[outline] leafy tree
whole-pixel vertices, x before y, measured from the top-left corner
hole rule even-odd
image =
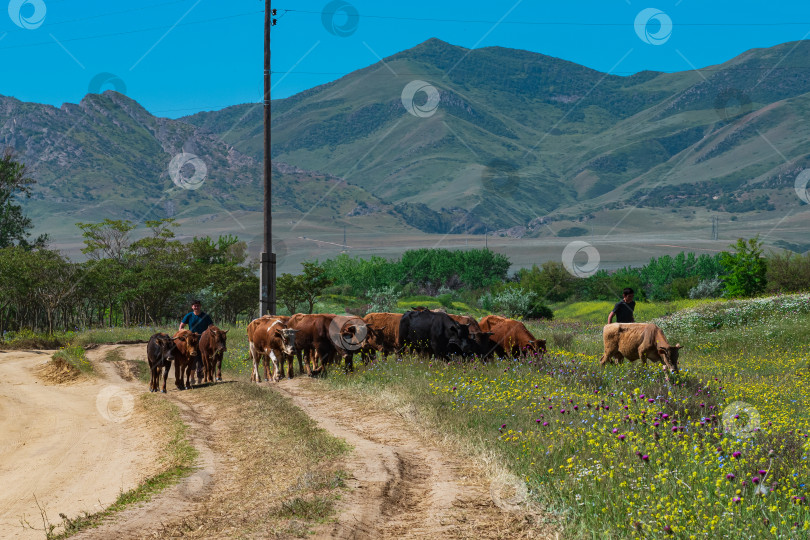
[[[290,315],[294,314],[298,312],[298,306],[305,302],[304,292],[302,286],[302,280],[300,275],[296,275],[284,273],[277,277],[276,284],[277,301],[282,304]]]
[[[303,296],[304,300],[308,305],[308,313],[312,313],[315,303],[326,288],[333,284],[332,280],[327,277],[324,269],[315,262],[302,262],[303,273],[300,277],[300,289]]]
[[[544,298],[552,302],[564,301],[573,294],[576,278],[569,273],[561,262],[553,261],[547,261],[540,267],[533,265],[531,269],[521,269],[517,275],[521,286],[533,292],[540,298]]]
[[[746,241],[741,238],[730,247],[734,249],[735,253],[721,252],[721,260],[726,272],[724,278],[724,291],[726,296],[733,297],[750,297],[763,292],[767,284],[766,278],[767,274],[767,261],[762,255],[763,243],[756,237]]]
[[[802,255],[786,251],[773,254],[768,258],[767,267],[767,286],[769,291],[776,292],[798,292],[810,289],[810,251]]]
[[[18,245],[27,249],[35,247],[44,247],[48,240],[47,235],[40,235],[33,242],[29,242],[30,235],[29,231],[32,227],[31,220],[23,214],[21,206],[17,202],[17,196],[31,197],[31,185],[36,184],[34,180],[26,176],[26,167],[21,163],[15,160],[13,152],[8,148],[0,159],[0,248]]]
[[[128,220],[114,220],[106,219],[100,223],[76,223],[77,227],[81,229],[84,238],[85,248],[82,249],[82,253],[86,254],[92,258],[98,260],[104,258],[112,259],[120,263],[124,260],[131,244],[130,233],[136,227]]]

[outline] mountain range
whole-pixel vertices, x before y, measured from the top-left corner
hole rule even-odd
[[[667,215],[658,226],[690,229],[695,215],[717,217],[725,222],[788,220],[784,223],[806,225],[807,206],[794,189],[795,177],[810,164],[810,128],[805,120],[810,106],[810,41],[750,50],[720,65],[676,73],[644,71],[627,77],[602,73],[574,63],[533,52],[496,47],[470,50],[433,39],[336,80],[272,103],[273,210],[295,227],[329,222],[334,227],[380,224],[413,234],[486,233],[515,237],[577,236],[597,225],[614,233],[649,231],[643,220],[621,217]],[[245,104],[175,119],[155,117],[129,97],[110,91],[57,108],[0,96],[0,146],[14,148],[38,183],[25,211],[47,231],[107,217],[139,221],[164,217],[194,218],[197,230],[206,231],[204,216],[226,213],[234,217],[261,211],[262,106]],[[199,189],[184,189],[170,178],[170,162],[180,153],[197,155],[204,164],[205,181]],[[769,241],[805,251],[797,230],[784,228]],[[180,177],[192,176],[194,161],[180,169]]]

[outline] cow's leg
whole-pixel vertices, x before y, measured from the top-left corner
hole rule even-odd
[[[282,358],[282,362],[287,362],[287,377],[290,379],[294,378],[294,357],[291,355],[284,354]]]
[[[249,352],[253,365],[253,369],[251,375],[251,382],[261,383],[261,379],[259,375],[259,367],[261,360],[261,356],[257,350],[253,342],[249,342]]]
[[[260,367],[262,360],[262,355],[257,354],[252,358],[253,364],[253,368],[251,378],[252,382],[261,383],[262,381],[260,373]]]
[[[163,369],[163,381],[161,393],[166,393],[166,387],[169,373],[171,366],[171,362],[165,362]],[[160,381],[160,369],[158,372],[158,378],[156,382],[159,383]]]
[[[197,358],[197,372],[196,376],[198,383],[198,385],[204,383],[208,382],[209,365],[209,359],[207,353],[200,352]]]
[[[149,365],[150,371],[151,378],[150,376],[150,381],[149,386],[150,392],[156,392],[155,377],[156,365],[153,365],[150,361]]]
[[[266,351],[266,353],[263,357],[263,363],[265,375],[264,380],[268,382],[270,381],[271,377],[269,367],[272,360],[269,354]]]
[[[271,350],[269,356],[272,361],[273,365],[273,374],[272,378],[274,382],[278,382],[280,379],[279,361],[278,357],[275,353],[275,351]]]
[[[219,352],[215,357],[216,375],[216,379],[214,380],[221,382],[222,380],[222,365],[224,354],[225,353]]]
[[[195,363],[195,360],[189,359],[185,366],[185,368],[182,373],[184,387],[187,389],[191,389],[197,366]],[[200,356],[196,357],[197,361],[200,361],[199,357]]]
[[[609,356],[607,352],[605,352],[602,356],[600,360],[600,365],[604,366],[608,360],[609,358]]]
[[[175,359],[175,384],[178,390],[185,390],[183,383],[184,380],[185,362]]]
[[[353,352],[348,352],[344,357],[344,363],[345,371],[351,373],[349,372],[353,372]]]

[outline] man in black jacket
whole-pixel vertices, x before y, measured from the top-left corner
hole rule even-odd
[[[631,323],[635,322],[634,317],[634,307],[635,309],[634,293],[633,289],[628,287],[623,290],[623,300],[615,304],[615,305],[608,318],[608,324],[612,324],[615,315],[617,323]]]

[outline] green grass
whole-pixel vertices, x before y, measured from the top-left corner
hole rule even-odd
[[[687,311],[661,321],[671,342],[683,343],[680,362],[682,373],[669,385],[658,366],[627,362],[603,368],[597,363],[601,352],[601,324],[588,322],[590,310],[583,304],[578,311],[582,320],[543,322],[530,325],[537,336],[549,339],[549,353],[544,361],[497,360],[487,364],[473,363],[460,364],[412,358],[375,363],[347,376],[333,369],[327,381],[331,386],[372,395],[385,394],[417,408],[419,420],[438,434],[450,436],[496,458],[527,483],[531,497],[557,515],[565,527],[564,538],[807,538],[810,527],[810,511],[794,497],[810,497],[810,398],[806,390],[810,381],[810,313],[781,313],[776,308],[745,324],[727,324],[708,332],[703,325],[717,315],[709,308]],[[759,432],[739,431],[755,414],[760,416]],[[572,335],[568,348],[554,345],[553,333]],[[728,311],[724,317],[733,322],[740,311]],[[765,497],[754,492],[761,485],[768,485]]]
[[[100,328],[87,330],[75,333],[71,337],[71,344],[76,345],[85,346],[93,344],[104,344],[115,343],[121,341],[132,341],[136,340],[147,341],[154,333],[163,332],[172,335],[176,332],[179,325],[167,326],[125,327]]]
[[[616,302],[586,301],[569,303],[562,303],[551,306],[553,310],[555,319],[606,324],[608,316]],[[634,314],[637,322],[647,322],[653,319],[666,316],[681,310],[722,301],[723,300],[700,300],[682,299],[669,302],[637,302]]]
[[[69,346],[62,348],[53,354],[52,358],[63,360],[82,373],[87,374],[94,374],[94,369],[92,363],[87,359],[85,351],[83,347],[74,345],[69,345]]]

